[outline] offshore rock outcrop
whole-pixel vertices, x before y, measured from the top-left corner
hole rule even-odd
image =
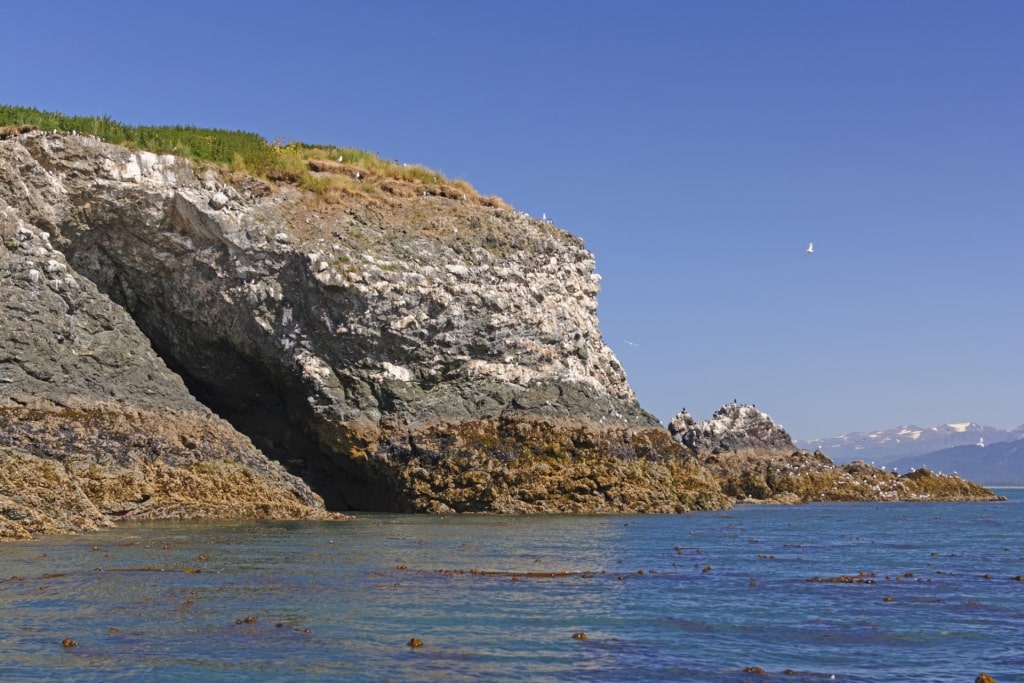
[[[50,396],[67,375],[90,400],[115,400],[150,410],[193,410],[176,372],[194,396],[311,485],[332,509],[415,511],[680,511],[730,505],[713,478],[638,404],[621,367],[597,329],[595,263],[579,239],[526,215],[465,197],[453,189],[358,177],[366,191],[339,204],[327,204],[298,189],[200,168],[181,158],[131,151],[93,138],[31,132],[0,142],[0,201],[22,291],[41,286],[56,297],[44,323],[52,352],[48,361],[7,360],[16,382],[5,386],[6,395]],[[80,339],[86,315],[64,298],[85,290],[118,318],[88,339],[101,357],[130,357],[144,365],[120,364],[117,376],[79,377],[79,366],[59,371]],[[47,252],[30,265],[19,250],[31,240]],[[322,174],[351,172],[342,164],[324,160],[310,166]]]
[[[684,409],[668,424],[673,440],[692,448],[700,461],[717,479],[724,493],[741,502],[802,503],[828,501],[940,501],[999,500],[998,496],[985,488],[954,475],[939,475],[924,469],[902,475],[859,461],[839,466],[821,452],[796,449],[789,434],[755,406],[733,403],[722,406],[710,420],[698,422]]]
[[[795,450],[792,439],[782,426],[775,424],[771,417],[754,406],[734,402],[720,407],[709,420],[698,422],[684,409],[670,421],[669,430],[674,439],[690,448],[700,455],[753,449],[787,451]]]

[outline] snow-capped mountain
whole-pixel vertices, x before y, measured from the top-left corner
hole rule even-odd
[[[955,473],[968,480],[988,486],[1024,486],[1024,438],[1011,441],[991,443],[984,447],[977,445],[969,445],[954,447],[931,453],[920,454],[891,461],[889,466],[905,473],[912,469],[924,467],[934,472]]]
[[[860,459],[881,465],[900,458],[933,452],[959,446],[990,444],[1024,438],[1024,424],[1010,431],[969,422],[948,424],[927,428],[908,425],[872,432],[856,432],[825,439],[799,440],[794,443],[797,447],[809,450],[820,450],[838,464]]]

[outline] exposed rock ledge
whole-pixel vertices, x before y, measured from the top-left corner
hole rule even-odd
[[[828,501],[944,501],[999,500],[999,496],[985,488],[954,475],[937,474],[923,469],[901,475],[860,461],[838,466],[821,452],[810,452],[796,449],[788,432],[755,406],[732,403],[721,407],[710,420],[698,422],[684,410],[670,422],[669,428],[674,440],[693,449],[699,460],[716,478],[725,494],[740,502],[789,504]]]
[[[0,537],[26,538],[36,533],[69,532],[95,529],[119,520],[190,518],[330,518],[319,500],[303,483],[266,458],[226,423],[208,415],[175,409],[149,410],[111,403],[68,408],[42,404],[31,407],[0,407]]]

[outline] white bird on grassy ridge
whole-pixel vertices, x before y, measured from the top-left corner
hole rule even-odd
[[[809,255],[814,253],[814,247],[813,242],[809,242],[809,244],[807,248],[805,253]]]

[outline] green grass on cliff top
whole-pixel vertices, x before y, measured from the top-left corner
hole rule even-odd
[[[480,195],[464,180],[449,181],[440,173],[419,165],[404,165],[382,159],[370,152],[356,149],[296,142],[268,141],[254,133],[182,126],[130,126],[116,121],[107,116],[70,116],[60,113],[0,104],[0,134],[16,131],[18,127],[31,126],[45,131],[72,132],[96,136],[110,143],[161,154],[173,154],[201,162],[213,164],[235,171],[298,185],[322,195],[335,195],[340,188],[351,195],[349,167],[358,167],[377,177],[389,178],[415,184],[453,187],[462,193],[480,200]],[[324,161],[335,164],[332,178],[314,172],[313,168],[323,169],[310,161]],[[357,194],[363,194],[372,187],[364,184]]]

